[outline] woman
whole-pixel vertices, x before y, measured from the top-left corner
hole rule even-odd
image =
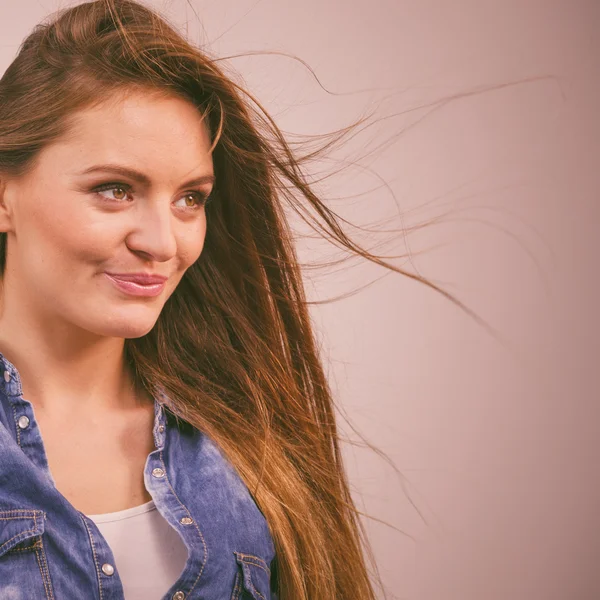
[[[308,206],[319,215],[322,229],[351,250],[378,261],[345,237],[336,220],[302,179],[298,163],[275,125],[252,112],[235,85],[211,61],[150,10],[132,1],[101,0],[72,7],[33,31],[0,81],[0,351],[0,599],[200,599],[359,600],[375,598],[363,555],[366,545],[341,463],[332,400],[313,337],[298,268],[280,199],[285,196],[308,220]],[[301,193],[303,205],[285,187],[284,180]]]

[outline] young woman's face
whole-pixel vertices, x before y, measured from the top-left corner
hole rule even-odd
[[[213,166],[208,131],[195,107],[184,100],[137,93],[78,114],[74,129],[64,139],[44,149],[34,170],[24,178],[6,181],[0,229],[9,232],[7,270],[4,275],[4,310],[17,305],[33,319],[56,325],[69,323],[96,334],[126,338],[139,337],[149,332],[185,271],[200,257],[207,227],[204,202],[212,189]],[[166,277],[163,287],[137,286],[125,283],[116,276],[126,277],[141,273]],[[100,166],[109,164],[132,172],[116,172]]]

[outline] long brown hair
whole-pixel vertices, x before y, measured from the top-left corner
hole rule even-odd
[[[154,394],[159,387],[167,393],[172,411],[210,436],[221,447],[248,486],[268,522],[277,550],[277,590],[280,600],[374,600],[375,594],[365,555],[372,557],[359,513],[352,500],[341,456],[332,396],[314,338],[299,267],[284,207],[284,201],[323,235],[352,253],[424,283],[471,312],[446,292],[417,275],[407,273],[358,246],[345,234],[340,218],[315,195],[301,168],[302,162],[318,156],[319,150],[300,157],[257,101],[224,73],[215,60],[188,42],[162,16],[131,0],[98,0],[60,11],[52,20],[34,27],[0,81],[0,173],[18,177],[31,169],[40,150],[67,133],[74,113],[133,89],[180,96],[193,103],[203,115],[211,134],[216,185],[207,208],[207,234],[201,258],[189,268],[149,334],[125,341],[125,359],[140,385]],[[0,235],[0,272],[4,271],[6,259],[6,233]],[[319,152],[341,139],[348,129],[335,133]]]

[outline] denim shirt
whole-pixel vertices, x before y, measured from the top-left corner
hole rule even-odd
[[[175,418],[168,408],[168,398],[162,393],[154,399],[154,420],[153,433],[155,448],[147,457],[144,470],[144,483],[160,513],[181,536],[188,550],[188,558],[183,571],[162,600],[277,600],[271,590],[271,570],[274,566],[275,550],[266,521],[246,486],[213,441],[190,424]],[[50,471],[40,431],[30,402],[23,398],[20,376],[16,368],[0,353],[0,599],[5,600],[125,600],[123,588],[111,549],[93,521],[75,508],[57,489]]]

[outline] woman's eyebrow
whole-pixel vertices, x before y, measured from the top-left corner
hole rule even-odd
[[[111,172],[128,177],[133,180],[147,187],[151,187],[151,181],[149,177],[143,173],[137,170],[119,165],[113,164],[104,164],[100,165],[95,165],[86,169],[79,174],[84,175],[99,171],[104,172]],[[194,186],[209,183],[214,184],[215,180],[214,174],[207,174],[187,181],[182,187]]]

